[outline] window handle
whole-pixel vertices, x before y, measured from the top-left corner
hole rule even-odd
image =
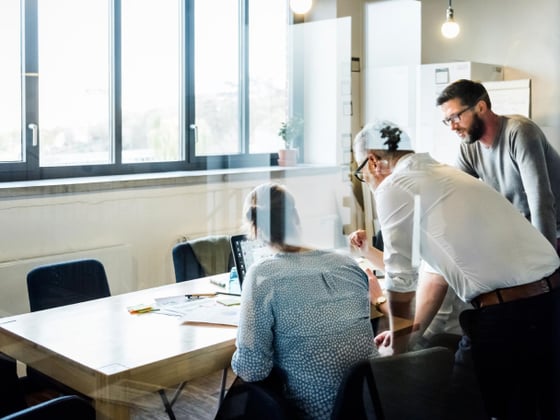
[[[195,143],[198,143],[198,126],[195,124],[190,124],[190,127],[193,131],[194,129]]]
[[[32,146],[36,147],[38,144],[38,125],[34,123],[30,123],[29,125],[28,123],[28,127],[32,132]]]

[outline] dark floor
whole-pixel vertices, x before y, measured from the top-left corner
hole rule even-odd
[[[217,371],[211,375],[188,382],[173,406],[173,412],[178,420],[209,420],[214,419],[217,409],[223,371]],[[170,418],[165,411],[160,395],[155,393],[147,398],[143,398],[133,407],[131,418],[135,420],[166,420]],[[33,405],[60,395],[55,391],[51,389],[42,389],[44,390],[34,391],[27,394],[26,398],[29,405]],[[230,369],[227,379],[227,386],[228,388],[236,377]],[[172,398],[174,390],[172,389],[167,391],[168,399]]]

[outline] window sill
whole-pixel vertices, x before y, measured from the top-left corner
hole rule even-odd
[[[337,166],[328,165],[313,165],[303,164],[292,167],[282,167],[276,166],[252,168],[207,170],[195,171],[182,171],[142,174],[105,176],[77,178],[67,178],[47,180],[9,182],[0,183],[0,195],[3,199],[60,194],[84,193],[125,189],[153,187],[194,185],[227,182],[258,180],[262,180],[265,174],[272,180],[293,176],[331,174],[341,168]]]

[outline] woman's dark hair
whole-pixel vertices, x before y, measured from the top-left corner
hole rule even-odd
[[[297,240],[299,228],[299,218],[295,206],[295,201],[292,195],[282,185],[271,183],[267,183],[257,187],[250,192],[245,201],[244,210],[245,218],[248,226],[249,236],[254,239],[258,238],[268,244],[278,246],[284,246],[289,241]]]
[[[481,100],[485,102],[488,108],[491,109],[491,102],[486,88],[480,83],[465,79],[461,79],[452,83],[445,88],[438,97],[436,101],[436,105],[439,106],[453,99],[459,99],[464,106],[473,106]]]

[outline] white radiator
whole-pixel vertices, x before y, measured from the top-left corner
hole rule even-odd
[[[108,278],[111,294],[115,295],[130,291],[135,290],[134,278],[132,268],[131,250],[129,245],[116,245],[106,247],[53,255],[43,256],[4,262],[0,262],[0,317],[29,312],[29,306],[26,277],[28,272],[38,266],[50,263],[86,258],[92,258],[100,260],[103,264]]]

